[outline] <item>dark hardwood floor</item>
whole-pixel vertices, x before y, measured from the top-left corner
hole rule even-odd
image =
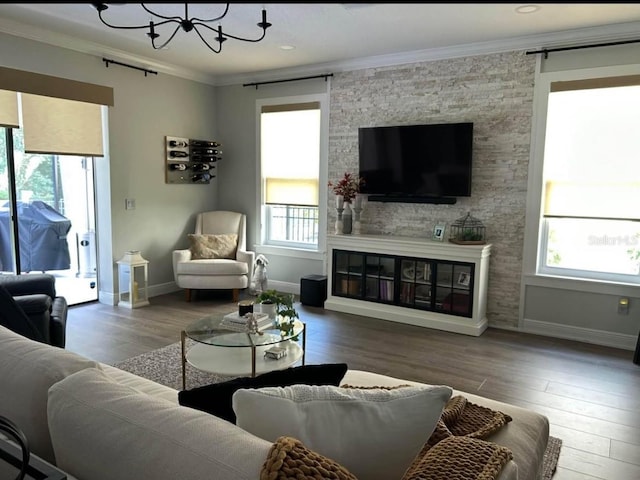
[[[633,352],[575,342],[490,328],[479,338],[309,307],[297,303],[295,307],[307,325],[306,363],[345,362],[353,369],[368,370],[401,378],[433,384],[445,384],[457,389],[533,409],[547,416],[551,424],[551,434],[564,440],[555,480],[594,479],[640,480],[640,367],[632,362]],[[236,309],[229,294],[210,292],[201,293],[194,302],[187,303],[182,292],[150,298],[151,306],[132,310],[95,303],[70,307],[67,334],[67,349],[108,364],[177,342],[181,331],[187,324],[214,311],[227,313]]]

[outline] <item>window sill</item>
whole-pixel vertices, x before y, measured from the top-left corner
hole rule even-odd
[[[300,259],[304,259],[324,261],[326,254],[327,253],[316,250],[312,250],[280,246],[264,245],[254,245],[254,251],[259,254],[291,257]]]
[[[627,283],[599,280],[594,280],[571,277],[564,277],[551,275],[537,274],[528,274],[523,276],[523,282],[525,286],[533,286],[593,293],[601,294],[637,296],[640,285],[631,283]]]

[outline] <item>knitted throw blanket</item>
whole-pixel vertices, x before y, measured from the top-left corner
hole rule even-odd
[[[482,439],[499,429],[512,419],[508,415],[468,402],[462,395],[451,398],[445,407],[434,432],[409,467],[401,480],[495,480],[503,467],[512,457],[511,450]],[[358,480],[353,474],[336,462],[309,449],[298,440],[290,437],[279,437],[272,446],[260,474],[260,480]]]
[[[302,444],[299,440],[289,437],[279,437],[273,444],[261,469],[260,480],[358,480],[355,476],[336,462],[312,451]]]
[[[402,480],[495,480],[506,463],[512,459],[512,452],[507,448],[482,439],[498,430],[512,420],[511,416],[468,402],[463,396],[456,396],[449,400],[433,433],[404,475]]]

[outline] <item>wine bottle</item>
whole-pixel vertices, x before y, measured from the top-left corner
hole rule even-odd
[[[206,155],[221,155],[223,152],[221,150],[211,149],[205,149],[205,150],[201,152]]]
[[[192,176],[191,179],[193,183],[205,183],[209,181],[211,177],[209,173],[197,173]]]
[[[197,172],[200,171],[207,171],[211,168],[210,167],[207,163],[197,163],[199,164],[194,164],[192,167],[193,170]]]
[[[170,164],[169,167],[170,170],[180,171],[184,171],[187,169],[187,165],[185,164],[179,163],[177,164]]]
[[[218,142],[212,141],[192,140],[191,139],[190,145],[196,147],[209,147],[213,148],[221,146],[222,145]]]
[[[169,146],[172,147],[184,148],[188,147],[188,143],[186,141],[178,140],[170,140],[169,142]]]
[[[169,156],[172,158],[179,158],[188,157],[188,153],[186,152],[172,150],[169,152]]]
[[[195,162],[210,162],[210,163],[218,161],[221,158],[219,158],[215,156],[207,155],[203,155],[195,154],[197,155],[192,155],[191,159]]]

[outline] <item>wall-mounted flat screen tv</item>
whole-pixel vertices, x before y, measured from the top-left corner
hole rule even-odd
[[[359,128],[359,174],[366,180],[361,192],[369,195],[401,197],[429,197],[433,198],[448,197],[467,197],[471,195],[472,150],[473,142],[473,123],[453,123],[449,124],[432,124]]]

